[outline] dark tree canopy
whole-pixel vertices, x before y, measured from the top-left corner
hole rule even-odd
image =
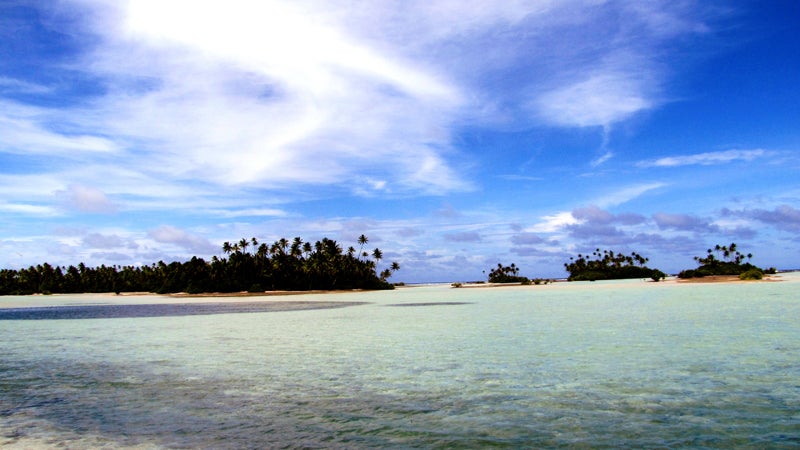
[[[608,250],[602,250],[598,248],[592,253],[593,259],[588,255],[578,254],[576,259],[571,257],[570,262],[564,264],[565,268],[570,274],[567,281],[588,281],[614,279],[652,278],[655,282],[665,278],[666,274],[657,269],[651,269],[645,265],[649,260],[635,252],[628,255]]]
[[[713,249],[708,248],[705,257],[695,256],[694,259],[700,266],[695,269],[689,269],[682,271],[678,274],[678,278],[695,278],[718,275],[737,275],[743,279],[761,279],[765,273],[775,273],[775,268],[770,268],[765,270],[754,265],[749,262],[753,256],[752,253],[744,254],[738,251],[738,247],[736,243],[732,243],[728,246],[716,244]]]
[[[124,292],[189,293],[285,290],[386,289],[393,288],[386,280],[395,271],[399,269],[399,264],[394,263],[377,275],[377,265],[383,255],[379,249],[372,250],[373,259],[363,254],[357,257],[354,252],[343,253],[342,248],[336,241],[326,238],[311,244],[297,237],[291,243],[283,238],[270,245],[260,242],[255,238],[223,243],[222,250],[228,256],[222,258],[212,257],[210,262],[196,256],[185,262],[159,263],[142,266],[110,266],[88,267],[81,262],[78,266],[60,267],[45,263],[20,270],[0,269],[0,295],[21,295],[45,293]],[[367,239],[363,234],[359,240],[366,243]]]
[[[509,266],[503,266],[502,264],[498,263],[496,268],[492,269],[489,274],[488,279],[489,283],[511,283],[520,282],[524,283],[530,281],[525,277],[519,276],[519,268],[513,263]]]

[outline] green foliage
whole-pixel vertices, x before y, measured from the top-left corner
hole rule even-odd
[[[739,274],[739,279],[744,280],[761,280],[764,274],[759,268],[753,268]]]
[[[502,264],[498,263],[497,267],[491,270],[488,277],[488,281],[491,283],[518,283],[529,284],[530,280],[525,277],[519,276],[519,268],[513,263],[509,266],[503,266]]]
[[[588,281],[616,279],[652,278],[656,281],[665,277],[664,273],[656,269],[651,269],[645,266],[648,259],[634,252],[628,255],[607,250],[601,250],[599,248],[592,252],[593,259],[588,255],[578,254],[577,259],[570,257],[570,263],[564,263],[565,268],[570,274],[567,281]]]
[[[655,269],[653,269],[651,275],[651,279],[655,282],[657,282],[665,279],[667,275],[663,272],[659,270]]]
[[[682,271],[678,274],[678,278],[698,278],[707,276],[724,275],[736,275],[740,276],[746,273],[752,273],[747,276],[754,276],[757,271],[763,278],[763,273],[770,273],[745,261],[745,259],[750,260],[753,256],[750,252],[746,255],[739,252],[735,243],[731,243],[729,246],[717,245],[712,249],[707,249],[706,257],[694,257],[694,259],[700,266],[695,269],[689,269]],[[745,278],[748,279],[762,279],[760,278]]]
[[[242,239],[236,243],[224,242],[222,249],[228,258],[213,257],[210,262],[194,256],[190,261],[166,263],[161,261],[148,266],[109,266],[88,267],[82,263],[77,266],[53,267],[46,263],[19,270],[0,269],[0,295],[23,295],[46,292],[61,293],[105,292],[154,292],[163,294],[181,292],[195,293],[282,290],[385,289],[394,289],[386,280],[400,266],[394,262],[378,276],[375,267],[384,254],[378,249],[372,250],[372,260],[367,253],[355,256],[355,250],[344,253],[337,242],[326,238],[313,244],[305,243],[298,237],[291,242],[282,238],[271,245],[259,244],[256,238]],[[358,238],[362,245],[368,241],[365,235]]]
[[[258,293],[265,292],[265,289],[259,283],[255,283],[248,288],[248,292],[251,293]]]

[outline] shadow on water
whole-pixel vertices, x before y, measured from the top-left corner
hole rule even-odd
[[[416,307],[439,306],[444,306],[463,305],[474,304],[470,302],[419,302],[417,303],[405,303],[389,304],[384,306],[393,307]]]
[[[135,318],[203,315],[270,312],[338,308],[366,304],[366,302],[289,301],[278,302],[233,302],[211,303],[159,304],[133,305],[91,305],[40,307],[0,309],[0,320],[42,320],[75,319],[122,318]]]

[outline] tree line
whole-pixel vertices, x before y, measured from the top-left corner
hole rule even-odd
[[[646,266],[649,259],[635,252],[628,255],[598,248],[591,255],[578,254],[576,258],[570,256],[570,261],[564,264],[564,268],[569,274],[568,281],[589,281],[615,279],[649,278],[656,282],[665,278],[666,274],[658,269],[653,269]],[[678,278],[692,278],[717,275],[737,275],[741,279],[761,279],[763,275],[776,273],[776,268],[763,269],[751,264],[752,253],[744,254],[739,252],[736,243],[728,245],[717,245],[712,249],[708,249],[704,257],[693,257],[700,267],[680,271]],[[524,284],[529,280],[519,275],[519,267],[512,263],[509,267],[499,264],[489,272],[489,282],[500,283],[520,282]]]
[[[732,243],[728,246],[716,244],[713,249],[708,248],[705,257],[695,256],[694,259],[700,266],[695,269],[689,269],[681,271],[678,275],[679,278],[697,278],[716,275],[738,275],[740,279],[762,279],[764,274],[775,274],[777,270],[773,267],[766,269],[760,268],[750,263],[751,258],[753,257],[752,253],[744,254],[738,251],[737,244]]]
[[[577,259],[570,257],[570,262],[564,264],[565,268],[569,273],[568,281],[588,281],[613,279],[650,278],[656,281],[666,278],[666,274],[658,269],[652,269],[644,265],[650,260],[635,252],[627,255],[609,250],[602,250],[598,248],[592,254],[593,259],[588,255],[579,254]]]
[[[291,241],[282,238],[269,245],[258,242],[257,238],[242,239],[237,242],[225,242],[222,247],[225,257],[213,256],[209,262],[196,256],[187,261],[166,263],[162,261],[144,266],[110,266],[88,267],[83,263],[67,266],[55,266],[45,263],[18,270],[0,269],[0,295],[20,295],[57,293],[150,292],[163,294],[184,292],[193,294],[216,292],[225,293],[246,291],[257,292],[278,290],[393,289],[387,279],[401,267],[395,261],[378,274],[377,268],[384,255],[378,247],[371,251],[363,250],[369,239],[363,234],[358,238],[359,250],[351,246],[345,252],[335,240],[324,238],[312,244],[297,237]]]

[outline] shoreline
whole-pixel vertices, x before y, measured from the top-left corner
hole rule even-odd
[[[675,276],[671,276],[664,280],[657,282],[647,279],[636,278],[628,279],[597,280],[596,282],[606,283],[623,282],[633,282],[638,280],[644,283],[650,283],[659,285],[670,284],[708,284],[713,283],[718,284],[731,283],[729,284],[750,283],[777,282],[784,281],[780,274],[766,275],[760,280],[743,280],[739,279],[738,275],[716,275],[703,277],[682,279]],[[556,280],[549,283],[537,285],[533,284],[525,285],[519,282],[511,283],[488,283],[462,282],[459,287],[453,287],[454,289],[465,288],[471,289],[476,288],[493,288],[516,287],[541,287],[549,285],[569,285],[579,283],[595,283],[592,281],[578,281]]]
[[[281,291],[214,293],[189,294],[185,293],[161,294],[145,292],[58,294],[47,295],[37,294],[26,296],[0,296],[0,309],[48,307],[53,306],[129,305],[235,303],[286,303],[301,302],[318,303],[348,301],[347,297],[356,294],[365,294],[379,291],[359,290],[312,290],[308,291]],[[606,289],[635,287],[647,282],[655,286],[685,286],[708,284],[770,283],[800,280],[800,272],[794,272],[799,275],[784,277],[782,273],[766,276],[761,280],[740,280],[736,275],[724,276],[711,276],[699,278],[683,279],[672,277],[660,282],[654,282],[648,279],[604,280],[595,283],[583,281],[573,282],[558,280],[551,283],[538,285],[523,285],[519,283],[463,283],[457,288],[445,283],[437,284],[431,287],[446,289],[507,289],[532,290],[541,289],[598,288]],[[415,289],[418,287],[406,285],[403,289]],[[337,297],[345,298],[340,301]]]
[[[687,278],[683,279],[675,277],[672,281],[681,284],[688,283],[686,284],[699,283],[729,283],[772,282],[779,282],[783,281],[779,275],[765,275],[761,280],[740,280],[738,275],[712,275],[714,276],[709,276],[694,278]]]

